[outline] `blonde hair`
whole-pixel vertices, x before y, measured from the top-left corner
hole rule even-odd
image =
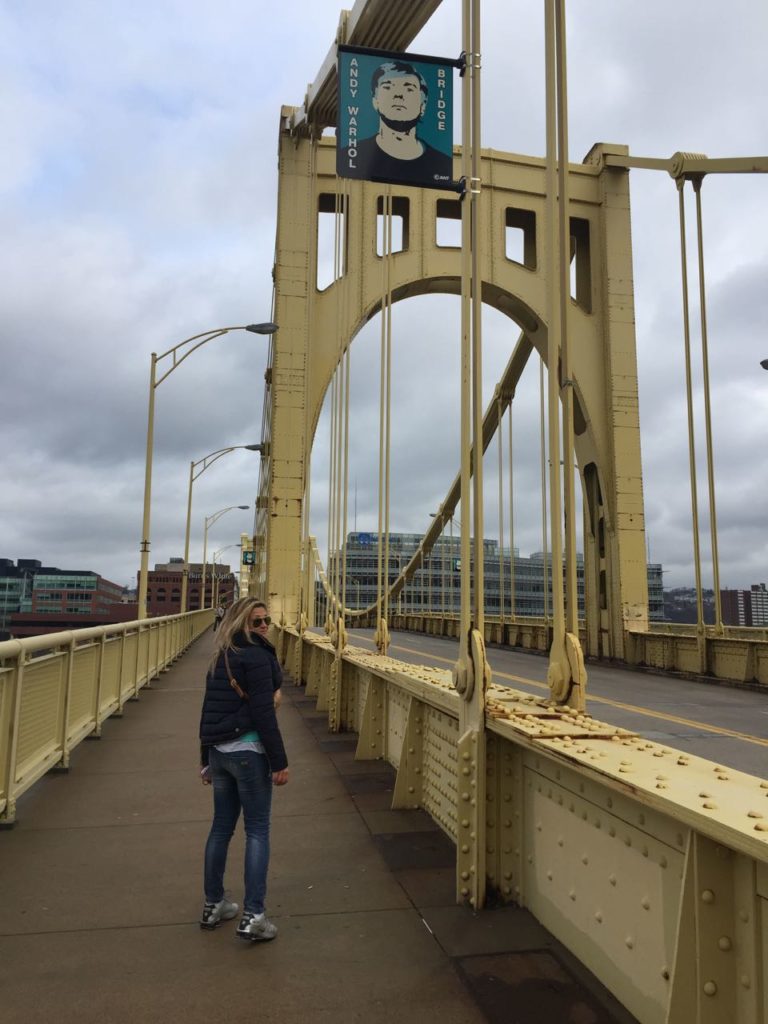
[[[214,652],[210,664],[210,670],[214,669],[222,653],[227,650],[238,651],[233,642],[235,636],[239,633],[243,633],[250,639],[251,630],[249,624],[250,615],[255,607],[263,607],[266,613],[267,607],[262,599],[254,597],[244,597],[236,601],[227,609],[215,634]]]

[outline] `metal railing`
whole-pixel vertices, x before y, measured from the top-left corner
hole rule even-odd
[[[302,681],[333,729],[358,734],[355,760],[384,759],[396,769],[392,808],[423,808],[457,845],[456,899],[466,901],[480,872],[497,899],[527,907],[643,1024],[761,1024],[768,985],[768,781],[711,762],[509,688],[490,684],[486,695],[484,727],[479,736],[461,730],[462,700],[447,669],[416,666],[350,646],[340,655],[326,636],[284,628],[278,635],[278,653],[296,682]]]
[[[104,719],[121,714],[125,702],[134,698],[189,647],[213,621],[212,608],[195,612],[0,642],[0,828],[14,823],[17,799],[50,769],[67,770],[71,752],[87,736],[99,737]]]

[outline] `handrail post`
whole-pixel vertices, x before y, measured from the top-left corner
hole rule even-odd
[[[100,715],[101,709],[101,697],[103,689],[103,683],[105,652],[107,637],[106,631],[100,637],[97,667],[97,671],[93,710],[94,728],[90,736],[92,739],[100,739],[102,722]]]
[[[18,746],[20,711],[23,676],[25,658],[24,649],[20,646],[17,656],[15,671],[11,673],[10,715],[9,720],[10,734],[8,738],[5,767],[6,789],[6,804],[4,809],[0,814],[0,829],[12,828],[15,824],[16,763]]]
[[[66,675],[64,685],[64,691],[59,726],[59,743],[61,751],[61,759],[51,770],[59,772],[67,772],[69,768],[70,752],[68,741],[69,709],[70,711],[75,649],[75,639],[73,635],[69,641],[66,656]]]

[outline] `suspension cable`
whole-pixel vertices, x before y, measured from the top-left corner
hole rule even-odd
[[[544,372],[544,363],[540,356],[539,373],[540,397],[540,444],[541,478],[542,537],[543,571],[543,608],[545,625],[549,622],[548,552],[547,511],[547,472],[546,423]]]
[[[682,284],[686,384],[691,498],[695,578],[696,588],[697,618],[698,629],[702,631],[704,626],[699,529],[699,522],[697,488],[692,382],[687,258],[684,191],[685,179],[677,180],[679,208]]]
[[[497,396],[497,436],[498,458],[498,492],[499,522],[499,603],[500,621],[503,628],[505,618],[504,611],[504,598],[505,594],[504,579],[504,515],[503,432],[502,427],[503,407],[501,391],[499,388]]]
[[[515,558],[514,535],[514,504],[513,499],[514,495],[513,478],[513,424],[512,420],[513,404],[513,396],[511,396],[508,408],[508,452],[509,474],[509,525],[510,567],[510,616],[514,620],[516,612],[515,607]]]
[[[711,402],[708,348],[708,333],[704,263],[703,230],[701,195],[702,177],[692,178],[693,187],[696,198],[700,312],[706,441],[712,556],[713,579],[715,606],[715,626],[720,633],[723,629],[720,584],[714,464],[711,412]]]

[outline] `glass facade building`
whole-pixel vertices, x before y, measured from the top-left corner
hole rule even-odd
[[[483,543],[485,610],[489,616],[516,616],[542,617],[551,612],[552,562],[541,552],[522,557],[518,550],[500,549],[497,540],[487,540]],[[413,578],[395,600],[395,609],[404,612],[441,612],[458,617],[460,608],[460,541],[457,533],[453,537],[441,536]],[[349,533],[346,547],[346,607],[353,609],[369,607],[376,602],[378,573],[378,535],[373,533]],[[388,577],[391,586],[419,548],[422,538],[420,534],[390,534]],[[649,616],[651,621],[663,621],[663,585],[662,565],[648,564]],[[577,584],[580,615],[584,614],[584,558],[577,554]],[[331,580],[339,572],[341,557],[337,552],[332,552],[326,573]],[[324,596],[321,588],[317,591],[322,607],[317,610],[318,622],[325,618]]]

